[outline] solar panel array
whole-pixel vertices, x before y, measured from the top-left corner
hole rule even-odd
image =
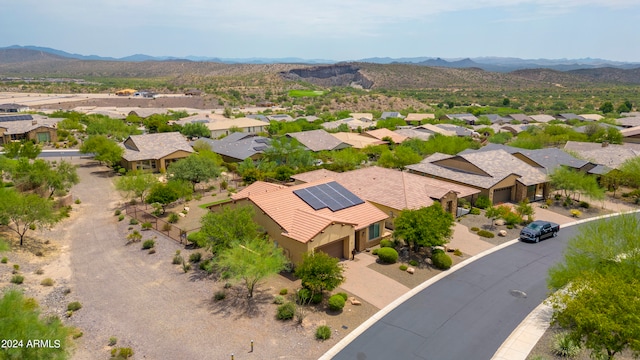
[[[0,115],[0,122],[11,121],[34,120],[33,119],[32,115]]]
[[[292,191],[296,195],[315,210],[319,210],[327,207],[333,212],[341,210],[360,204],[364,203],[364,201],[349,191],[337,182],[334,181],[330,182]]]

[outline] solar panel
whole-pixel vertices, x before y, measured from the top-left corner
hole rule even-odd
[[[32,115],[10,115],[6,116],[2,115],[1,117],[0,115],[0,122],[9,121],[16,121],[29,120],[33,120],[33,119]]]
[[[301,199],[315,210],[319,210],[327,207],[332,211],[338,211],[353,206],[364,203],[364,201],[349,191],[341,185],[334,181],[327,183],[292,191]]]

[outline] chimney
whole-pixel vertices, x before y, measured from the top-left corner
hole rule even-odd
[[[607,147],[609,144],[609,142],[607,141],[603,141],[601,145],[603,147]]]
[[[32,125],[37,125],[38,121],[37,123],[37,120],[32,120]]]

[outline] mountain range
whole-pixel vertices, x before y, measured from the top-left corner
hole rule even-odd
[[[403,58],[375,57],[353,60],[357,62],[380,64],[409,64],[433,67],[458,68],[478,68],[486,71],[499,72],[508,72],[526,69],[549,69],[561,71],[567,71],[583,69],[611,68],[626,69],[640,68],[640,62],[623,62],[594,58],[570,59],[524,59],[509,57],[485,57],[454,59],[445,59],[437,57],[407,57]],[[315,65],[322,64],[336,64],[342,61],[326,59],[306,59],[293,57],[281,58],[227,58],[196,56],[175,57],[171,56],[152,56],[141,54],[136,54],[120,58],[75,54],[56,49],[46,47],[13,45],[8,47],[0,48],[0,51],[14,49],[30,50],[50,54],[62,58],[83,60],[135,62],[152,61],[178,61],[211,62],[230,64],[309,64]]]

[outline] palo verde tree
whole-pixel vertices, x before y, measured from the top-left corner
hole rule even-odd
[[[24,141],[22,142],[8,142],[3,145],[4,149],[5,156],[9,158],[20,158],[35,159],[42,151],[41,147],[31,141]]]
[[[608,219],[591,222],[580,231],[577,236],[570,240],[564,254],[564,260],[549,270],[548,284],[554,294],[549,301],[553,309],[552,322],[567,329],[572,339],[590,349],[596,357],[611,359],[618,353],[629,348],[635,353],[640,353],[640,321],[636,318],[640,311],[640,300],[637,295],[640,291],[640,254],[637,243],[637,235],[640,231],[640,221],[636,215],[623,215]]]
[[[58,221],[58,217],[53,208],[53,202],[49,199],[43,198],[35,194],[26,194],[20,193],[12,189],[0,189],[0,222],[18,235],[20,239],[20,245],[22,247],[25,235],[29,230],[33,230],[37,227],[46,227],[51,225]]]
[[[116,189],[125,193],[127,197],[135,197],[140,199],[140,202],[144,202],[146,196],[155,185],[159,183],[158,179],[153,173],[138,171],[131,171],[126,174],[126,176],[120,177],[116,180],[115,185]]]
[[[192,185],[193,191],[195,191],[197,184],[215,179],[220,175],[221,171],[215,160],[210,157],[204,156],[197,154],[192,154],[187,157],[170,164],[167,170],[168,175],[171,179],[189,181]]]
[[[201,227],[200,232],[202,239],[198,245],[211,250],[215,254],[231,247],[232,243],[258,237],[259,231],[259,227],[253,220],[254,212],[252,206],[242,206],[234,208],[227,206],[223,206],[219,211],[206,213],[201,220]]]
[[[332,257],[325,253],[320,252],[311,252],[303,254],[302,262],[295,268],[295,276],[301,279],[302,286],[309,289],[314,293],[321,293],[324,291],[332,291],[340,285],[347,279],[344,276],[344,268],[337,258]]]
[[[151,189],[146,197],[146,202],[150,204],[160,204],[162,215],[166,210],[166,206],[178,200],[178,199],[187,197],[192,194],[191,186],[188,182],[179,180],[169,180],[166,184],[160,183],[156,183]]]
[[[113,166],[119,163],[124,153],[124,148],[120,147],[116,142],[108,138],[104,135],[91,135],[80,147],[80,153],[87,154],[91,153],[94,154],[94,158],[99,161],[105,163],[109,166]]]
[[[409,245],[417,249],[418,246],[441,246],[448,242],[449,237],[452,235],[452,228],[454,221],[452,214],[445,211],[439,202],[435,202],[431,206],[413,210],[408,209],[400,212],[394,223],[394,237],[403,240]]]
[[[554,189],[561,190],[567,198],[572,194],[578,193],[583,194],[592,198],[599,200],[604,198],[604,189],[599,186],[595,177],[589,175],[563,166],[560,166],[549,175],[549,179],[551,184]]]
[[[215,259],[217,265],[221,270],[225,271],[234,279],[243,281],[248,291],[248,297],[252,298],[256,285],[262,280],[270,276],[275,275],[286,268],[288,261],[280,248],[270,241],[261,237],[255,237],[253,238],[245,238],[232,242],[229,248],[222,250]]]

